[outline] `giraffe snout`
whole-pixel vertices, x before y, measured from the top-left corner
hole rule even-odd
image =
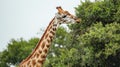
[[[77,18],[75,18],[75,21],[78,23],[80,23],[81,19]]]

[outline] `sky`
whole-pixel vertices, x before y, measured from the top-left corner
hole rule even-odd
[[[68,11],[74,15],[75,14],[74,11],[75,11],[74,7],[76,7],[80,4],[80,0],[0,0],[0,51],[2,51],[7,48],[7,44],[9,43],[11,39],[18,39],[22,38],[26,40],[30,40],[28,39],[35,37],[39,37],[39,39],[42,34],[41,35],[40,29],[46,29],[46,28],[51,20],[55,15],[56,11],[57,12],[56,8],[57,6],[61,6],[63,9]]]

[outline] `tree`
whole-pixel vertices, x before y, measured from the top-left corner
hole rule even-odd
[[[7,49],[0,53],[0,67],[10,67],[10,65],[17,65],[30,54],[33,49],[37,43],[39,39],[37,38],[33,38],[28,41],[26,41],[21,38],[19,40],[11,39],[11,41],[8,45]]]
[[[120,35],[120,24],[118,23],[113,23],[105,25],[105,28],[102,23],[98,23],[96,24],[95,24],[91,27],[89,32],[87,32],[83,35],[79,36],[79,39],[78,39],[80,43],[79,44],[80,47],[84,47],[85,48],[81,48],[83,54],[81,55],[82,59],[81,63],[82,63],[83,66],[87,66],[85,65],[92,67],[98,67],[98,66],[102,67],[106,66],[104,67],[110,67],[110,66],[114,67],[112,66],[119,67],[120,65],[120,60],[119,62],[120,58],[120,37],[119,39]]]
[[[78,49],[80,54],[79,56],[81,60],[78,62],[80,62],[79,66],[96,67],[100,66],[101,67],[108,67],[112,66],[119,67],[120,65],[120,61],[119,63],[120,57],[120,38],[119,40],[120,34],[120,30],[119,26],[120,26],[119,22],[120,22],[118,18],[119,18],[119,7],[120,2],[117,0],[104,0],[106,1],[89,2],[91,1],[82,2],[82,5],[80,5],[77,7],[76,8],[76,15],[82,19],[81,25],[73,25],[72,29],[73,33],[76,32],[75,35],[78,35],[75,37],[78,41],[77,42],[79,46],[80,47],[76,49]]]

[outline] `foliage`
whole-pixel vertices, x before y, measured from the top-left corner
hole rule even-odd
[[[9,67],[11,65],[17,65],[25,58],[30,54],[33,48],[33,46],[34,48],[36,43],[37,45],[38,39],[39,38],[33,38],[28,41],[26,41],[21,38],[18,40],[12,39],[10,43],[8,44],[7,49],[0,53],[0,67]]]
[[[105,25],[105,28],[102,23],[98,23],[96,24],[95,24],[91,27],[89,32],[87,32],[83,35],[79,36],[79,39],[78,37],[80,44],[79,42],[80,47],[84,47],[85,48],[81,48],[83,52],[82,56],[81,54],[82,60],[82,64],[83,66],[87,65],[93,67],[98,67],[98,66],[102,67],[106,66],[107,67],[114,66],[119,67],[120,61],[119,62],[120,58],[119,56],[120,52],[120,24],[116,23],[113,23]]]

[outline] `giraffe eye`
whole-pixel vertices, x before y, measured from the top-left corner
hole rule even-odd
[[[68,15],[64,15],[64,16],[61,17],[64,18]]]

